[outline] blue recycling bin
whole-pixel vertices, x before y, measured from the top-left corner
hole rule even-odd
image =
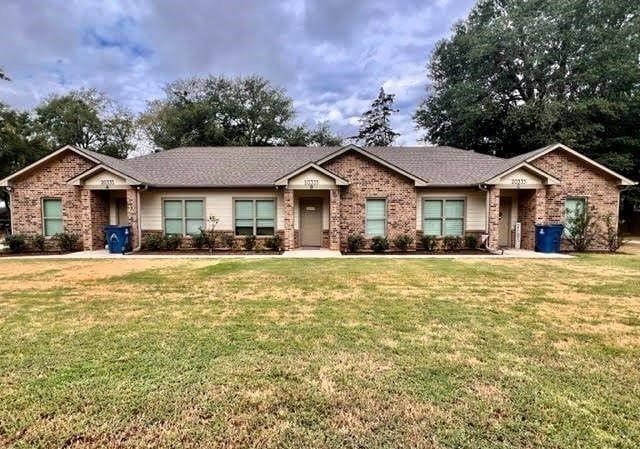
[[[127,225],[127,226],[112,225],[104,228],[106,239],[110,253],[115,254],[119,253],[123,254],[126,252],[131,250],[130,238],[131,234],[131,226]]]
[[[549,225],[554,236],[553,239],[552,243],[553,247],[553,252],[560,252],[560,249],[562,237],[564,230],[564,225],[562,224],[551,224],[553,225]]]
[[[535,225],[535,252],[552,253],[560,251],[560,244],[564,227],[563,225]]]

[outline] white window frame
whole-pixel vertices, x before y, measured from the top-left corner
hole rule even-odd
[[[205,198],[184,198],[164,197],[162,200],[162,226],[163,234],[167,235],[166,228],[166,222],[167,218],[165,215],[165,202],[181,202],[181,216],[180,218],[182,222],[180,234],[172,233],[170,235],[179,235],[183,237],[188,235],[192,236],[196,234],[186,234],[187,226],[186,224],[187,220],[193,220],[198,219],[193,217],[187,217],[186,203],[190,201],[198,201],[202,202],[202,227],[206,227],[206,203]],[[178,219],[176,218],[168,218],[171,219]]]
[[[384,201],[384,216],[383,221],[384,223],[383,228],[384,230],[382,235],[379,236],[386,238],[388,229],[387,230],[388,222],[388,203],[387,198],[383,197],[369,197],[365,199],[365,236],[368,238],[376,237],[379,234],[370,234],[368,231],[368,224],[370,220],[368,216],[369,201]],[[370,219],[377,221],[382,220],[380,219]]]
[[[425,212],[425,206],[427,201],[441,201],[441,216],[439,217],[440,223],[441,234],[432,236],[437,238],[448,236],[446,233],[446,220],[462,220],[462,233],[459,235],[450,234],[453,236],[465,237],[466,229],[467,202],[465,197],[422,197],[422,231],[425,236],[426,234],[426,219],[434,220],[438,219],[434,217],[427,218]],[[462,218],[454,217],[446,217],[446,201],[462,201],[463,205],[462,214]]]

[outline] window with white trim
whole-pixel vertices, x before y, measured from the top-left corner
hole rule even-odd
[[[200,199],[163,199],[164,234],[181,235],[194,235],[199,233],[201,228],[204,228],[204,201]]]
[[[52,236],[56,234],[64,232],[63,225],[62,200],[58,198],[51,198],[49,199],[43,199],[42,203],[43,227],[43,234],[46,236]]]
[[[465,200],[461,199],[425,199],[423,202],[423,234],[431,236],[463,236],[465,227],[464,220]]]
[[[366,236],[370,237],[381,236],[385,237],[386,233],[387,210],[386,203],[386,199],[374,198],[366,199],[366,222],[365,226],[366,230]]]
[[[271,236],[275,234],[276,211],[276,203],[274,199],[236,199],[234,202],[234,229],[235,235],[242,236],[252,235],[261,236]]]

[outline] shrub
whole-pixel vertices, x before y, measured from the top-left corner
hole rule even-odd
[[[204,247],[210,247],[210,238],[206,230],[200,228],[200,232],[198,234],[192,235],[192,242],[194,247],[198,249],[202,249]]]
[[[213,231],[208,231],[207,235],[208,237],[206,244],[206,245],[209,249],[213,251],[216,248],[221,246],[224,235],[226,235],[222,233],[223,232],[211,230]]]
[[[244,240],[244,247],[245,249],[250,251],[254,249],[256,245],[256,236],[254,235],[247,235]]]
[[[233,249],[233,248],[235,244],[235,239],[234,235],[226,233],[221,235],[220,240],[223,247]]]
[[[282,245],[282,240],[281,235],[277,234],[272,237],[268,238],[265,243],[266,243],[266,247],[274,251],[278,251],[281,249]]]
[[[163,248],[163,239],[161,235],[153,233],[151,234],[146,234],[143,238],[142,245],[143,249],[151,251],[157,251]]]
[[[450,251],[458,250],[462,248],[463,246],[463,239],[459,236],[445,236],[443,240],[443,243],[445,250]]]
[[[592,213],[588,208],[578,207],[573,214],[568,214],[565,221],[565,228],[564,237],[576,252],[583,252],[588,249],[597,236],[597,227]]]
[[[611,252],[617,252],[621,247],[627,243],[623,238],[622,227],[622,222],[619,223],[617,227],[614,224],[614,215],[610,213],[604,216],[606,231],[606,238],[608,250]]]
[[[478,244],[478,238],[473,234],[467,234],[465,237],[465,247],[471,249],[476,249]]]
[[[9,246],[9,250],[13,253],[19,253],[23,252],[26,248],[26,240],[24,236],[20,234],[14,234],[12,235],[8,235],[5,239],[5,243]]]
[[[35,234],[31,239],[32,244],[35,249],[41,252],[44,252],[45,248],[45,239],[44,235],[40,234]]]
[[[436,237],[431,235],[423,235],[422,238],[422,244],[424,249],[429,252],[434,252],[437,250],[438,246],[438,241]]]
[[[172,251],[178,249],[182,241],[182,237],[179,235],[173,234],[169,234],[164,237],[162,246],[168,250]]]
[[[409,247],[413,244],[414,240],[414,239],[411,235],[407,234],[399,234],[393,241],[394,245],[400,250],[403,251],[407,251]]]
[[[389,242],[387,238],[385,237],[380,236],[376,236],[372,238],[371,247],[372,250],[377,253],[381,253],[385,251],[389,248]]]
[[[193,241],[195,246],[196,242],[199,245],[198,248],[207,247],[211,252],[215,249],[219,240],[220,233],[215,230],[216,227],[219,222],[219,218],[211,214],[208,219],[208,228],[200,228],[200,236],[198,242]]]
[[[350,234],[347,238],[347,245],[348,251],[353,253],[359,251],[364,245],[364,239],[362,235],[358,234]]]
[[[69,233],[63,232],[65,233],[59,233],[54,236],[58,242],[60,249],[64,252],[70,252],[78,250],[79,236]]]

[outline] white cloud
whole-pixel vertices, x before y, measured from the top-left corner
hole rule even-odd
[[[344,135],[352,135],[357,128],[359,115],[370,105],[380,86],[394,95],[401,110],[392,121],[402,135],[397,143],[414,144],[418,136],[413,127],[411,115],[425,93],[427,59],[435,42],[446,35],[455,21],[465,16],[474,1],[368,0],[293,0],[279,1],[237,0],[233,2],[146,0],[116,1],[77,1],[44,3],[39,0],[4,0],[0,19],[0,37],[4,43],[0,64],[14,81],[0,84],[0,100],[18,108],[32,108],[48,95],[82,87],[96,87],[135,111],[143,110],[148,100],[161,96],[164,84],[177,78],[208,74],[241,75],[259,73],[285,89],[295,100],[299,121],[310,123],[326,121]]]

